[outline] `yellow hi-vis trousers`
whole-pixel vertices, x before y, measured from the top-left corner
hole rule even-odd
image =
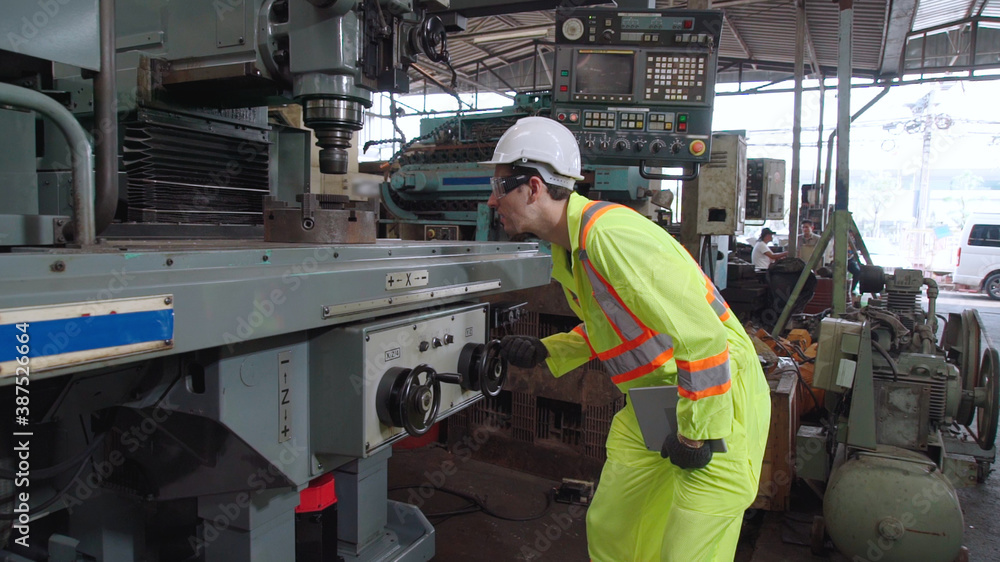
[[[589,554],[593,562],[653,562],[658,560],[672,562],[733,561],[744,512],[756,498],[762,460],[768,432],[770,405],[769,395],[758,391],[748,395],[740,383],[741,377],[734,377],[733,391],[737,414],[732,435],[727,439],[728,453],[717,453],[704,469],[683,470],[646,448],[631,403],[614,417],[607,442],[608,459],[603,469],[597,492],[587,514],[587,530]],[[743,425],[739,419],[747,421],[749,428]]]

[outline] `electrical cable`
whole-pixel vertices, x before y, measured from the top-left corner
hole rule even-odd
[[[784,345],[771,335],[767,334],[770,339],[780,348],[786,353],[786,356],[792,359],[797,377],[800,384],[804,386],[809,392],[815,407],[819,410],[823,409],[818,400],[811,386],[807,383],[802,375],[798,362],[796,362],[792,354]],[[786,371],[778,371],[782,373]]]
[[[546,493],[546,505],[539,514],[523,517],[514,517],[502,515],[492,510],[481,500],[473,495],[446,488],[433,486],[432,489],[466,500],[470,504],[455,510],[431,514],[425,514],[426,517],[444,517],[449,518],[454,516],[482,512],[491,517],[505,521],[516,522],[525,522],[537,520],[545,516],[551,507],[552,503],[552,493]],[[387,491],[394,491],[427,487],[423,485],[394,486]]]
[[[795,350],[803,359],[802,363],[814,363],[816,359],[815,357],[807,357],[805,351],[801,349],[801,347],[794,343],[790,342],[792,346]]]
[[[394,95],[391,91],[389,95],[390,103],[391,121],[395,131],[396,131],[400,138],[402,143],[406,143],[406,137],[398,123],[398,111]]]
[[[898,382],[899,373],[896,365],[886,350],[877,342],[873,340],[871,342],[872,346],[887,362],[889,366],[892,371],[893,378],[893,382]]]

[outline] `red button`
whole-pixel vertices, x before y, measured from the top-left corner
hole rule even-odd
[[[564,85],[562,86],[560,86],[560,91],[563,92],[567,92],[568,90],[568,86]]]
[[[699,156],[705,153],[706,149],[706,146],[704,142],[700,140],[694,140],[690,145],[689,149],[691,153],[696,156]]]
[[[680,132],[685,132],[687,129],[687,123],[679,123],[677,129]]]
[[[578,121],[579,117],[580,116],[576,113],[571,113],[569,116],[569,120],[574,123]]]
[[[683,25],[684,29],[692,29],[693,27],[693,20],[684,20]]]
[[[566,118],[566,114],[564,113],[560,113],[557,115],[557,119],[560,121],[564,121]]]

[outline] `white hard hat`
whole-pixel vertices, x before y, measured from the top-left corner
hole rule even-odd
[[[566,127],[551,119],[543,117],[526,117],[519,120],[504,133],[497,143],[493,157],[490,161],[479,163],[485,165],[506,164],[537,169],[543,180],[547,183],[573,189],[576,181],[582,180],[580,151],[575,137]]]

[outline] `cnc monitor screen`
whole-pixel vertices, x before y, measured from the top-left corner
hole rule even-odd
[[[577,58],[575,72],[576,77],[575,94],[595,94],[632,95],[633,82],[634,53],[615,54],[580,51]]]

